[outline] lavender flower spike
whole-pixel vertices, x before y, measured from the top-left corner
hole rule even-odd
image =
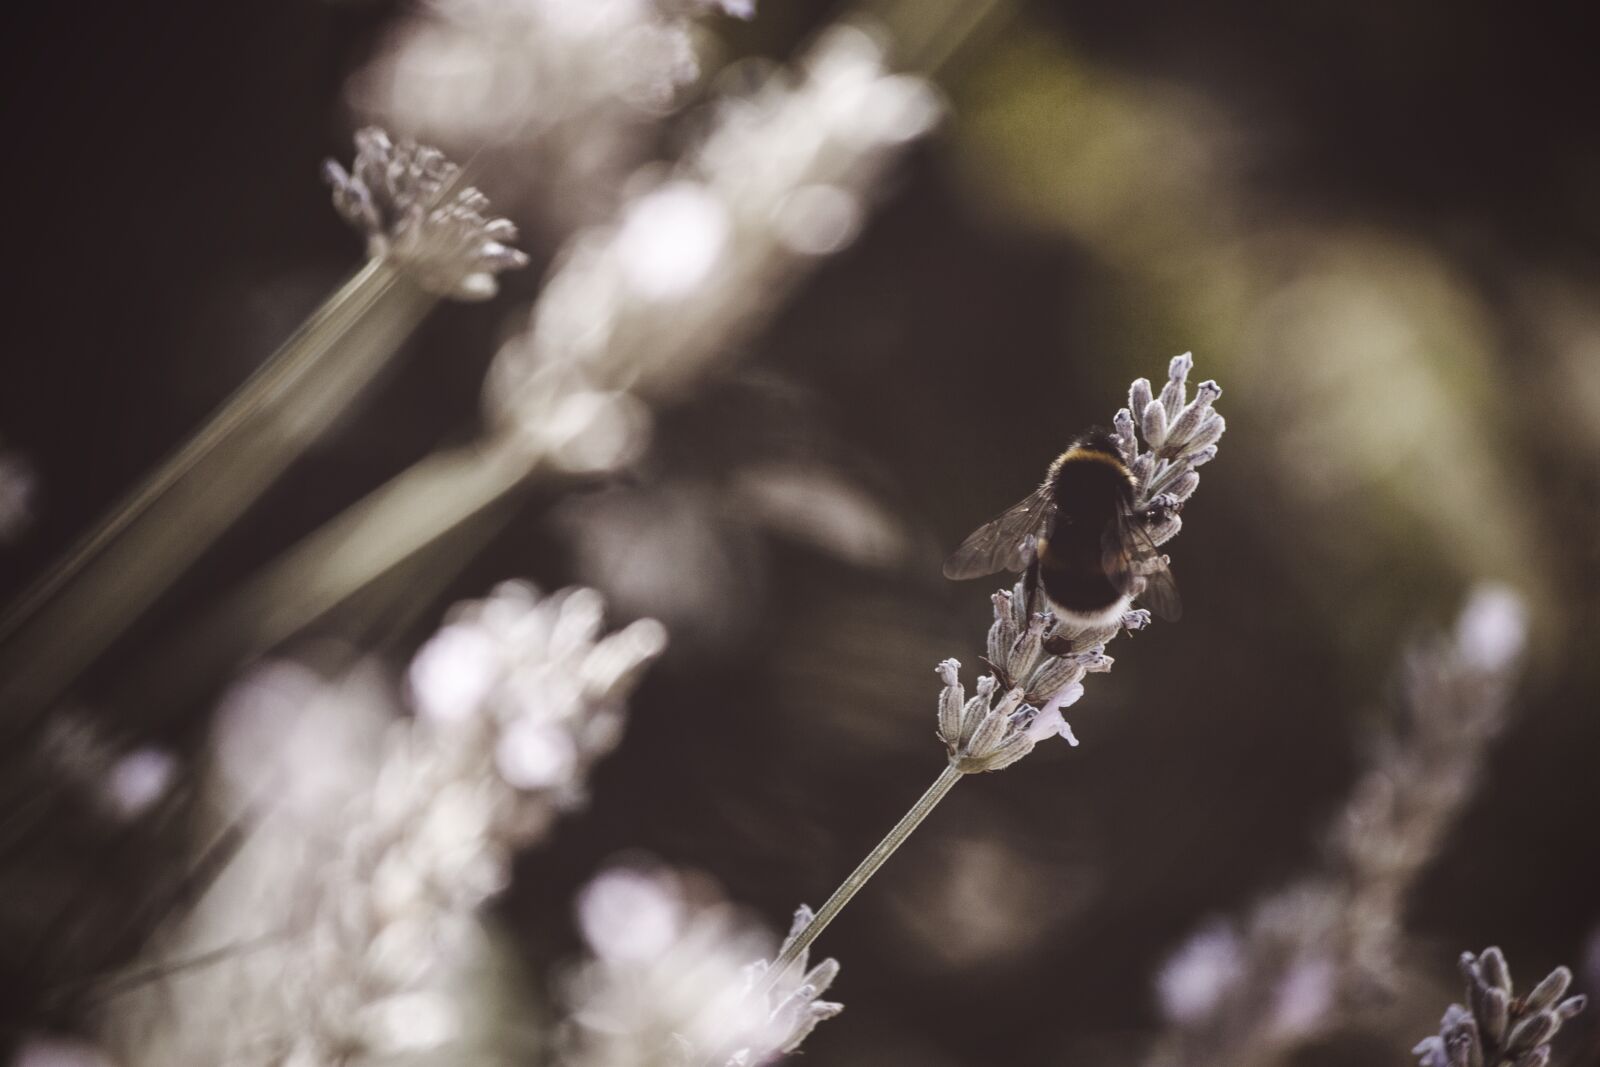
[[[1109,671],[1114,663],[1104,646],[1122,631],[1139,631],[1151,622],[1147,610],[1130,610],[1112,622],[1072,623],[1047,611],[1032,613],[1026,580],[1019,580],[1012,589],[997,591],[992,598],[994,620],[987,637],[986,660],[991,671],[978,679],[970,700],[959,678],[960,662],[946,658],[935,668],[943,684],[938,703],[938,735],[945,745],[949,762],[936,780],[831,895],[814,918],[795,930],[757,988],[765,992],[776,988],[804,958],[805,950],[965,775],[1003,769],[1024,757],[1043,739],[1059,735],[1075,747],[1078,742],[1061,712],[1081,698],[1086,674]],[[1223,391],[1212,381],[1200,384],[1192,401],[1187,396],[1187,379],[1194,360],[1187,352],[1169,361],[1168,381],[1157,398],[1145,378],[1134,382],[1130,392],[1130,405],[1116,414],[1114,442],[1135,478],[1134,507],[1142,513],[1143,527],[1157,545],[1171,539],[1179,530],[1178,512],[1200,482],[1195,468],[1213,457],[1225,423],[1211,408]],[[1133,411],[1148,412],[1142,428],[1136,427]],[[1140,434],[1148,450],[1140,453]]]
[[[1061,712],[1082,697],[1085,674],[1110,671],[1114,660],[1105,654],[1105,644],[1124,631],[1138,631],[1150,624],[1150,614],[1141,608],[1128,612],[1112,626],[1072,626],[1048,611],[1031,614],[1024,580],[993,595],[994,619],[987,638],[986,660],[993,671],[978,680],[975,694],[969,701],[959,678],[959,661],[945,660],[937,669],[944,686],[939,703],[939,737],[945,742],[951,765],[964,773],[998,770],[1018,761],[1043,739],[1059,735],[1075,746],[1078,742]],[[1136,379],[1129,391],[1129,406],[1119,411],[1113,421],[1116,446],[1135,477],[1134,506],[1145,515],[1147,531],[1158,546],[1175,537],[1182,525],[1178,512],[1199,486],[1196,468],[1213,458],[1226,422],[1212,407],[1223,391],[1213,380],[1201,383],[1190,400],[1186,384],[1194,361],[1188,352],[1170,360],[1167,382],[1156,396],[1148,379]]]
[[[1560,966],[1523,997],[1514,997],[1509,970],[1501,950],[1491,946],[1478,957],[1468,951],[1461,956],[1461,968],[1467,980],[1467,1006],[1450,1004],[1442,1019],[1439,1034],[1423,1039],[1412,1052],[1420,1058],[1418,1067],[1545,1067],[1551,1057],[1550,1041],[1564,1022],[1582,1011],[1588,1000],[1582,995],[1563,998],[1573,976],[1569,970]]]
[[[324,177],[332,187],[334,207],[344,219],[367,236],[369,256],[391,260],[426,290],[452,299],[483,300],[496,295],[498,272],[527,265],[527,255],[509,245],[517,236],[515,225],[505,218],[488,215],[489,201],[480,191],[461,182],[461,169],[437,150],[405,139],[397,143],[378,127],[368,127],[355,134],[356,156],[349,173],[335,161],[324,162]]]

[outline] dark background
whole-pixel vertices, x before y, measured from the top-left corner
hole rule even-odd
[[[1505,579],[1528,592],[1536,620],[1531,666],[1476,797],[1413,897],[1407,923],[1442,976],[1460,949],[1503,944],[1519,977],[1580,959],[1600,925],[1597,629],[1600,592],[1600,414],[1573,415],[1595,381],[1600,162],[1593,24],[1535,8],[1348,2],[1298,5],[1033,3],[977,39],[940,72],[951,112],[943,129],[914,151],[857,244],[829,262],[747,350],[740,369],[663,415],[658,446],[626,492],[698,493],[733,582],[673,626],[684,637],[636,698],[627,740],[594,779],[594,804],[529,856],[500,909],[536,961],[572,954],[571,895],[608,857],[633,848],[707,871],[776,926],[799,899],[819,902],[938,771],[932,665],[949,654],[977,664],[990,589],[938,578],[940,550],[1026,491],[1068,434],[1114,413],[1132,376],[1160,377],[1170,354],[1195,348],[1198,378],[1217,377],[1230,427],[1172,552],[1188,610],[1183,623],[1116,643],[1117,671],[1094,679],[1074,718],[1082,748],[1049,747],[1006,774],[966,782],[821,942],[846,965],[836,993],[850,1009],[806,1044],[813,1063],[1085,1063],[1156,1022],[1150,975],[1187,933],[1315,864],[1321,831],[1357,774],[1404,639],[1448,620],[1476,578]],[[0,593],[12,594],[205,416],[359,260],[359,243],[328,208],[317,165],[349,153],[342,89],[395,5],[177,3],[131,8],[32,4],[4,35],[10,309],[1,321],[0,438],[38,470],[35,525],[0,553]],[[118,683],[192,612],[417,457],[475,430],[481,381],[510,308],[531,295],[555,247],[531,235],[533,263],[493,306],[441,306],[376,387],[95,671],[76,695],[120,732],[196,747],[208,707],[147,709]],[[1442,432],[1390,466],[1383,427],[1425,417],[1363,371],[1341,386],[1335,356],[1284,351],[1207,302],[1212,271],[1312,279],[1327,248],[1357,277],[1448,280],[1437,307],[1417,307],[1420,360],[1468,454]],[[861,569],[751,524],[725,493],[741,463],[797,458],[843,472],[899,517],[912,549],[893,566]],[[375,650],[400,664],[449,603],[517,575],[554,588],[576,576],[563,525],[585,521],[583,502],[537,494],[409,632]],[[1378,424],[1326,493],[1295,451],[1327,448],[1312,422],[1343,402]],[[780,12],[714,26],[730,51],[789,55],[832,11]],[[65,839],[45,857],[95,884],[157,876],[137,861],[75,860]],[[1057,204],[1120,183],[1141,199],[1096,211]],[[1101,109],[1088,124],[1053,109],[1057,82]],[[1383,1058],[1327,1061],[1397,1063],[1437,1017],[1425,1013]],[[1211,153],[1197,168],[1162,146],[1178,128]],[[1493,468],[1458,492],[1434,474],[1482,461]],[[1111,174],[1076,169],[1091,138],[1105,138]],[[1284,384],[1321,375],[1335,387],[1305,395]],[[10,991],[26,1014],[30,983],[12,974]]]

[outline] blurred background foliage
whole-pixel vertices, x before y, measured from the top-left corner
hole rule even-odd
[[[817,904],[938,770],[932,665],[947,655],[974,662],[987,624],[987,583],[947,584],[937,563],[969,528],[1024,494],[1068,436],[1119,407],[1127,382],[1186,349],[1225,389],[1230,431],[1173,551],[1187,616],[1126,642],[1073,718],[1083,748],[1045,751],[1011,773],[965,784],[825,937],[849,1010],[807,1043],[812,1062],[838,1064],[1124,1063],[1156,1019],[1151,977],[1172,949],[1208,917],[1235,912],[1309,866],[1388,709],[1397,652],[1406,638],[1449,619],[1473,582],[1503,580],[1529,599],[1534,627],[1530,669],[1477,795],[1410,902],[1407,924],[1438,987],[1408,994],[1389,1043],[1330,1040],[1305,1062],[1399,1064],[1443,1008],[1457,951],[1497,942],[1529,973],[1591,957],[1580,987],[1600,981],[1600,659],[1600,217],[1594,26],[1545,9],[1403,3],[1128,5],[1038,1],[994,7],[936,71],[949,108],[941,130],[915,150],[855,245],[827,263],[724,375],[661,412],[652,453],[615,484],[527,495],[447,583],[416,583],[426,558],[287,647],[300,655],[334,640],[402,662],[450,604],[509,576],[597,585],[619,616],[663,619],[675,643],[634,702],[626,740],[593,780],[593,804],[524,861],[500,916],[533,960],[573,953],[571,896],[606,858],[634,849],[707,871],[778,926],[798,898]],[[150,9],[36,5],[14,14],[4,67],[12,246],[0,434],[36,471],[31,525],[0,549],[0,593],[10,595],[191,429],[356,262],[356,245],[328,207],[315,168],[348,144],[347,84],[399,10],[393,3],[179,3]],[[218,596],[366,491],[477,424],[480,384],[514,301],[534,293],[556,240],[533,225],[523,246],[535,258],[496,305],[439,307],[375,387],[83,682],[74,699],[116,733],[194,748],[228,672],[197,665],[192,700],[160,707],[128,683]],[[121,886],[163,879],[160,847],[88,848],[86,828],[29,846],[34,891],[74,891],[85,912],[116,906]],[[712,54],[786,57],[844,6],[766,4],[752,22],[711,25]],[[7,998],[29,1009],[33,976],[9,958]],[[516,200],[493,169],[475,178],[498,204]]]

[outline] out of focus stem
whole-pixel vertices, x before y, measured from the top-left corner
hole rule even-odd
[[[0,701],[11,726],[25,726],[51,704],[152,606],[349,404],[370,381],[436,301],[383,259],[373,259],[330,297],[200,429],[124,498],[0,620]]]
[[[806,953],[813,942],[924,820],[966,773],[948,764],[939,776],[877,845],[868,854],[828,899],[806,927],[796,936],[767,971],[756,993],[764,994],[774,986],[791,966]]]
[[[149,509],[153,502],[266,406],[284,386],[294,380],[347,330],[365,303],[393,283],[393,271],[374,258],[327,300],[293,335],[214,412],[209,421],[122,499],[0,618],[0,641],[17,631],[96,556]]]

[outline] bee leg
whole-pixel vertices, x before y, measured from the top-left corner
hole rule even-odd
[[[1036,555],[1030,562],[1028,567],[1024,574],[1024,591],[1026,607],[1028,615],[1034,614],[1040,593],[1039,568],[1039,561]]]
[[[1064,656],[1074,653],[1074,642],[1072,638],[1066,635],[1058,633],[1053,633],[1045,638],[1042,643],[1042,648],[1052,656]]]

